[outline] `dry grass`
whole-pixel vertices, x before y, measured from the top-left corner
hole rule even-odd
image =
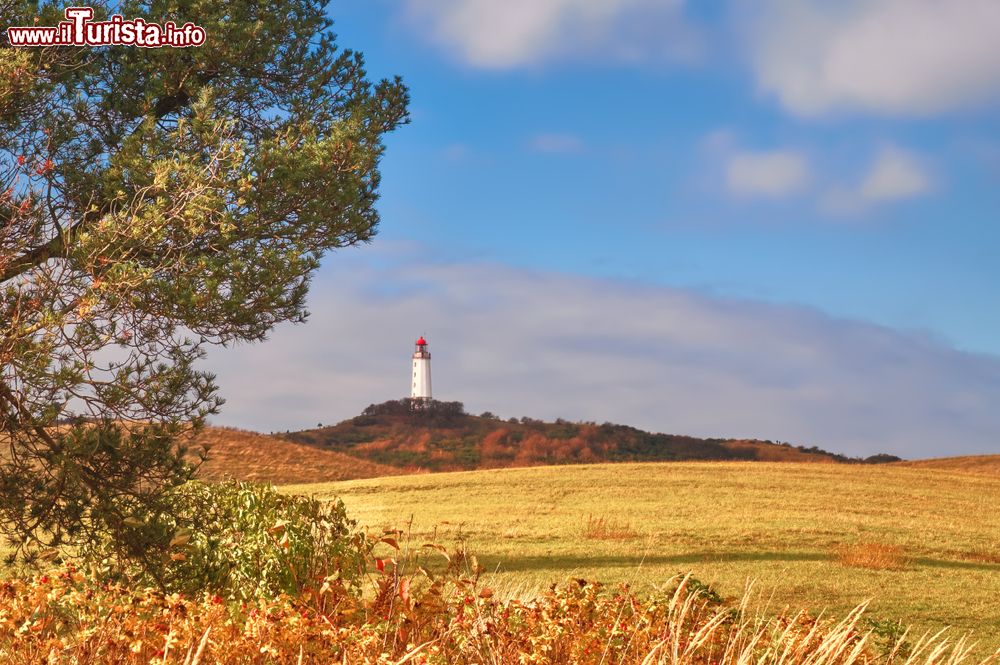
[[[973,549],[971,552],[961,553],[961,557],[965,560],[975,562],[989,564],[1000,564],[1000,549],[987,547]]]
[[[924,469],[934,469],[938,470],[983,475],[1000,476],[1000,455],[984,455],[980,456],[971,456],[927,459],[897,463],[893,466],[901,466]]]
[[[455,566],[431,580],[422,572],[401,572],[411,566],[388,564],[371,578],[373,592],[362,597],[324,592],[239,605],[208,595],[199,598],[112,586],[89,579],[72,569],[34,578],[0,583],[5,621],[0,624],[0,659],[5,663],[47,663],[51,665],[219,665],[238,663],[261,665],[326,665],[337,663],[448,665],[505,665],[509,663],[608,665],[948,665],[996,663],[997,656],[974,657],[968,638],[898,633],[885,640],[866,628],[864,603],[839,618],[800,612],[774,616],[760,610],[760,596],[747,589],[736,605],[715,598],[690,576],[668,579],[658,594],[642,598],[624,585],[615,590],[582,580],[571,580],[529,600],[503,599]]]
[[[214,427],[210,427],[200,434],[193,449],[199,445],[209,447],[209,458],[199,469],[199,479],[210,481],[229,479],[282,484],[317,482],[369,478],[402,474],[404,470],[353,457],[342,453],[243,430]]]
[[[737,596],[748,578],[774,594],[774,607],[824,609],[842,616],[867,599],[874,598],[869,610],[878,619],[904,622],[920,632],[949,625],[956,635],[974,631],[986,651],[1000,646],[1000,564],[988,559],[1000,552],[1000,478],[897,466],[773,463],[686,463],[589,465],[406,476],[284,488],[291,492],[342,497],[352,517],[374,528],[395,528],[413,516],[413,538],[448,544],[464,541],[490,572],[490,583],[545,590],[553,581],[571,576],[614,583],[625,581],[646,592],[680,570],[689,570],[728,597]],[[877,570],[839,565],[832,550],[840,543],[888,543],[899,546],[911,560],[903,570]],[[642,533],[636,540],[599,540],[582,537],[589,514],[626,521]]]
[[[837,461],[827,455],[801,450],[797,448],[750,440],[731,440],[722,442],[722,446],[733,452],[744,454],[752,453],[754,461],[769,462],[786,462],[835,464]]]
[[[582,535],[585,539],[594,540],[631,540],[636,538],[640,535],[629,523],[602,516],[596,517],[589,514],[583,528]]]
[[[413,471],[374,462],[320,447],[297,443],[278,437],[230,427],[206,427],[189,446],[190,450],[187,459],[197,463],[199,452],[205,448],[209,449],[209,456],[199,469],[198,478],[207,481],[238,480],[282,485],[304,483],[312,483],[371,478],[404,474]],[[9,457],[8,440],[0,436],[0,460]],[[134,427],[140,423],[128,423],[127,427]]]
[[[902,570],[907,566],[909,559],[900,546],[878,543],[858,543],[841,545],[835,549],[836,559],[842,566],[875,570]]]

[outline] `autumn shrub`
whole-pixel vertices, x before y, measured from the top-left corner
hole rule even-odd
[[[128,539],[101,538],[90,543],[81,551],[82,559],[103,579],[195,595],[205,592],[241,601],[287,594],[297,596],[332,579],[344,593],[357,593],[365,564],[367,541],[356,529],[340,501],[322,502],[306,497],[280,494],[273,486],[239,482],[212,484],[191,482],[173,491],[172,510],[153,515],[138,513],[126,518]]]
[[[841,619],[813,617],[805,613],[769,616],[752,612],[749,594],[739,603],[726,602],[689,577],[668,581],[660,591],[640,596],[624,584],[610,589],[586,580],[569,580],[530,600],[504,600],[483,584],[472,557],[438,550],[449,561],[445,570],[435,574],[405,559],[385,561],[371,572],[372,592],[319,604],[312,595],[293,597],[289,595],[238,602],[209,594],[187,595],[101,583],[69,565],[32,578],[0,582],[0,662],[88,665],[206,665],[211,664],[298,665],[344,663],[450,665],[521,664],[732,665],[781,663],[785,665],[957,665],[964,662],[995,662],[972,659],[969,641],[945,642],[940,636],[917,638],[905,650],[894,644],[888,651],[872,641],[873,632],[863,623],[863,606]],[[336,593],[325,586],[317,594],[331,599]]]

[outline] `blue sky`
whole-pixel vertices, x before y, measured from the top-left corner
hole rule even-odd
[[[660,20],[666,35],[682,28],[696,34],[697,52],[676,58],[658,53],[655,38],[646,53],[616,58],[614,29],[568,55],[523,54],[516,44],[498,46],[493,61],[466,53],[482,36],[437,37],[434,29],[462,6],[509,5],[509,10],[480,10],[483,15],[518,12],[518,2],[380,2],[344,0],[331,7],[342,43],[365,52],[373,75],[402,74],[413,91],[413,123],[390,139],[384,170],[382,239],[423,241],[446,257],[480,256],[519,265],[693,287],[731,295],[814,305],[835,314],[860,317],[897,327],[928,330],[965,349],[1000,353],[1000,260],[1000,119],[994,97],[957,99],[939,111],[919,90],[903,90],[901,105],[883,105],[876,94],[807,112],[781,102],[780,92],[762,87],[763,72],[755,70],[750,24],[739,7],[710,2],[701,16],[683,6],[664,13],[655,8],[672,2],[618,2],[620,21]],[[576,2],[550,2],[559,8],[544,38],[555,43],[580,39],[572,25]],[[883,193],[860,191],[881,160],[895,156],[903,173],[887,175]],[[774,156],[785,156],[793,173],[760,173]],[[995,64],[975,83],[1000,91],[1000,71]],[[966,24],[956,16],[954,25],[939,28],[960,42]],[[854,16],[829,19],[849,39]],[[900,13],[927,3],[894,3]],[[933,91],[941,82],[929,77],[924,84]]]
[[[315,406],[266,417],[237,390],[223,419],[266,429],[285,429],[350,416],[371,401],[394,398],[407,385],[383,361],[397,346],[404,366],[411,338],[426,332],[447,373],[435,378],[438,395],[509,415],[557,415],[583,420],[617,420],[664,431],[782,439],[859,453],[887,450],[911,456],[1000,450],[1000,422],[990,406],[1000,394],[1000,113],[1000,4],[989,0],[902,0],[781,2],[646,0],[341,0],[330,7],[342,45],[364,52],[373,78],[400,74],[412,89],[412,123],[390,137],[383,167],[381,231],[373,246],[330,256],[315,285],[308,345]],[[636,321],[679,313],[719,324],[718,309],[739,311],[739,326],[770,331],[771,366],[802,376],[761,404],[776,379],[752,361],[762,345],[735,331],[714,345],[709,359],[663,321],[663,344],[676,344],[667,358],[655,334],[636,334]],[[508,327],[525,355],[539,358],[555,342],[566,363],[547,375],[519,371],[500,359],[480,376],[471,369]],[[554,288],[552,308],[600,291],[587,317],[547,318],[532,282]],[[706,382],[712,385],[680,415],[658,404],[655,395]],[[290,346],[303,348],[306,333],[280,330],[273,341],[251,353],[287,360]],[[336,377],[339,352],[323,342],[334,334],[372,363]],[[509,285],[519,283],[548,330],[525,331]],[[578,395],[554,402],[555,414],[537,411],[599,368],[597,403]],[[881,385],[861,406],[836,391],[802,406],[803,393],[825,382],[857,395]],[[372,294],[385,300],[370,324],[392,332],[384,337],[341,320],[365,316]],[[242,363],[219,359],[222,387],[242,385]],[[455,297],[447,278],[480,284],[473,300]],[[870,372],[898,354],[909,369],[876,377]],[[620,371],[634,363],[663,367],[657,379]],[[915,382],[934,384],[938,390],[898,403]],[[788,348],[823,360],[814,366],[790,359]],[[608,328],[602,313],[623,304],[616,327]],[[570,324],[602,329],[589,343]],[[323,309],[334,301],[343,311],[339,319]],[[637,393],[650,403],[637,410]]]

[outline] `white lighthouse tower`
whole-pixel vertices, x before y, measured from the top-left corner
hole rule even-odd
[[[427,348],[427,342],[422,335],[416,342],[416,347],[413,356],[413,363],[411,399],[416,400],[429,400],[432,398],[431,379],[431,355]]]

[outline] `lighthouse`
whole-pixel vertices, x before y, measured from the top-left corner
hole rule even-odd
[[[431,355],[427,348],[428,344],[422,335],[416,342],[416,347],[412,357],[412,380],[411,399],[416,400],[430,400],[432,397],[431,382],[431,366],[430,368]]]

